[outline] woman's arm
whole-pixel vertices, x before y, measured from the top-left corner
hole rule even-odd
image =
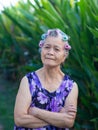
[[[35,116],[36,117],[41,119],[45,121],[46,122],[47,122],[52,125],[58,127],[63,128],[68,127],[72,127],[74,123],[76,115],[77,105],[78,92],[78,88],[76,83],[72,84],[74,85],[73,88],[68,96],[66,100],[65,105],[61,110],[59,113],[55,112],[52,112],[44,110],[34,107],[29,109],[29,113]]]
[[[48,125],[48,123],[47,123],[43,120],[36,117],[32,115],[29,115],[28,112],[28,108],[30,107],[31,101],[31,95],[29,90],[28,81],[26,77],[24,77],[21,81],[20,85],[16,99],[14,113],[14,118],[16,126],[30,128],[37,128],[42,127]]]
[[[63,107],[61,111],[64,110],[66,111],[64,112],[66,112],[70,115],[74,115],[72,116],[76,117],[77,109],[78,93],[78,87],[76,83],[74,81],[73,88],[69,94],[65,102],[64,109]]]

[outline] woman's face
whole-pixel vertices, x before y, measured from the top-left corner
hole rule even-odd
[[[62,63],[63,63],[67,56],[67,52],[66,54],[64,47],[65,43],[62,41],[60,37],[48,37],[45,41],[45,42],[42,48],[41,55],[41,59],[43,64],[47,66],[52,66],[50,67],[58,66]]]

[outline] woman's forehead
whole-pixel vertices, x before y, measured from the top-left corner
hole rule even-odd
[[[64,41],[62,41],[61,37],[49,37],[45,40],[45,44],[48,44],[53,45],[51,44],[59,46],[64,46],[65,42],[64,44]]]

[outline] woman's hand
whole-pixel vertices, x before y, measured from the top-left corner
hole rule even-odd
[[[28,113],[29,115],[33,115],[33,114],[32,110],[33,112],[33,107],[31,107],[28,109]]]
[[[36,116],[37,112],[39,109],[40,108],[34,107],[30,107],[28,110],[28,114],[35,116]]]
[[[77,108],[75,107],[73,106],[75,105],[71,105],[67,106],[62,107],[61,111],[60,109],[60,113],[66,113],[73,117],[75,117],[75,116],[77,112]]]

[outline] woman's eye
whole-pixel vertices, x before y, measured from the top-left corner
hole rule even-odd
[[[57,48],[55,48],[55,51],[61,51]]]
[[[44,48],[48,49],[50,47],[46,46]]]

